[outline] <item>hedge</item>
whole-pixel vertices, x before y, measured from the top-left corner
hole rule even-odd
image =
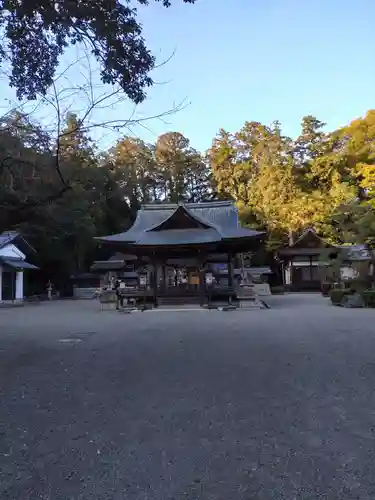
[[[343,301],[344,297],[352,294],[356,292],[355,290],[351,289],[333,289],[330,293],[330,297],[333,305],[343,305]],[[375,290],[364,290],[360,292],[358,291],[362,298],[366,307],[375,308]]]
[[[375,290],[366,290],[361,293],[364,302],[366,307],[375,308]]]
[[[354,293],[352,290],[348,289],[332,289],[330,292],[330,297],[332,304],[337,305],[342,305],[343,299],[345,296],[350,295]]]

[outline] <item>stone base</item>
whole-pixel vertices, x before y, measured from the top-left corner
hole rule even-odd
[[[237,310],[237,307],[232,305],[226,305],[228,306],[223,306],[216,308],[220,311],[232,311]]]
[[[101,310],[116,310],[116,302],[101,302]]]
[[[17,307],[24,306],[24,302],[23,299],[16,299],[18,300],[10,301],[12,300],[6,301],[0,301],[0,308],[3,307],[3,308],[12,307]]]

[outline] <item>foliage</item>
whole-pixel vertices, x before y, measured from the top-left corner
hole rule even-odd
[[[345,298],[353,293],[353,291],[349,289],[331,289],[330,294],[330,298],[333,305],[343,305]]]
[[[141,204],[155,202],[201,201],[209,196],[210,177],[208,168],[201,155],[195,150],[190,147],[189,140],[179,133],[175,132],[170,132],[159,137],[154,145],[145,143],[138,139],[126,137],[119,141],[109,153],[108,160],[112,167],[121,186],[125,199],[135,214]]]
[[[335,289],[331,290],[330,295],[331,300],[333,305],[337,305],[341,306],[346,304],[347,298],[355,293],[358,293],[363,302],[365,307],[375,308],[375,290],[371,289],[365,289],[363,288],[359,289],[351,288],[349,289]]]
[[[130,0],[56,0],[20,0],[16,2],[11,0],[0,0],[0,24],[4,36],[0,45],[0,60],[4,61],[9,60],[11,65],[10,85],[16,88],[18,98],[25,97],[35,99],[38,94],[44,95],[53,82],[60,57],[70,44],[84,43],[101,65],[101,78],[104,83],[119,84],[130,99],[137,103],[145,99],[145,89],[153,83],[149,74],[155,65],[155,60],[147,48],[143,39],[141,26],[137,21],[137,10]],[[162,0],[162,4],[167,8],[172,3],[168,0]],[[138,3],[148,5],[148,0],[138,0]],[[186,3],[194,3],[196,0],[182,0]]]
[[[176,132],[170,132],[160,136],[156,142],[155,147],[155,158],[159,179],[159,192],[161,201],[167,201],[176,202],[180,201],[195,202],[202,201],[205,197],[209,196],[209,186],[210,178],[207,166],[198,152],[190,147],[190,141],[180,133]]]
[[[256,122],[247,122],[238,133],[231,134],[222,129],[214,140],[208,155],[217,191],[222,196],[228,196],[237,202],[243,222],[253,225],[257,223],[268,229],[270,235],[269,248],[275,248],[285,241],[291,243],[300,232],[307,227],[313,226],[324,231],[327,218],[343,203],[352,200],[355,191],[342,176],[339,170],[334,168],[323,172],[319,166],[330,162],[322,159],[330,154],[333,141],[329,135],[322,132],[323,123],[310,115],[302,119],[300,136],[295,140],[282,135],[280,124],[276,121],[269,127]]]
[[[368,290],[364,290],[362,293],[362,297],[364,301],[366,307],[375,308],[375,290],[370,289]]]
[[[215,198],[231,198],[237,203],[243,224],[265,230],[269,233],[268,250],[272,250],[285,243],[293,243],[305,228],[313,227],[331,243],[362,243],[375,244],[375,188],[372,180],[374,111],[331,134],[322,132],[323,124],[313,117],[303,118],[301,135],[294,140],[283,135],[277,121],[269,126],[254,122],[247,122],[238,133],[219,132],[206,156],[192,148],[188,139],[178,131],[162,134],[153,144],[126,135],[107,151],[98,151],[82,121],[73,113],[67,113],[57,141],[57,151],[49,133],[29,116],[18,112],[9,115],[0,121],[0,230],[20,227],[38,251],[41,266],[54,272],[57,268],[66,276],[80,270],[86,270],[98,252],[92,237],[124,231],[130,226],[140,206],[145,203],[206,201]],[[340,282],[340,258],[325,269],[327,282]],[[69,187],[61,192],[61,176],[69,181]],[[328,248],[325,262],[333,259]]]
[[[65,179],[69,179],[69,188],[60,197],[52,198],[53,194],[60,189],[61,182],[55,167],[55,158],[49,147],[49,138],[38,125],[29,122],[26,116],[16,115],[8,119],[0,131],[0,197],[1,231],[18,226],[37,251],[40,266],[54,274],[59,270],[62,281],[75,272],[87,269],[97,253],[94,236],[124,231],[131,225],[141,204],[153,202],[174,201],[200,201],[209,195],[209,171],[201,155],[190,147],[189,142],[182,134],[171,133],[161,136],[154,145],[126,136],[105,154],[99,153],[76,115],[69,113],[66,118],[59,140],[59,171]],[[23,216],[19,208],[26,199],[31,202]],[[37,203],[41,196],[51,196],[51,202],[46,204]]]
[[[48,138],[38,126],[29,122],[26,116],[14,115],[4,123],[0,133],[0,217],[1,231],[18,226],[28,238],[37,251],[41,265],[45,268],[54,268],[62,270],[66,275],[84,267],[95,247],[93,237],[99,232],[106,232],[109,207],[108,199],[111,188],[114,196],[123,205],[116,185],[109,170],[101,167],[98,156],[90,139],[79,128],[77,117],[73,115],[68,115],[60,146],[60,169],[70,180],[70,189],[54,200],[53,194],[60,190],[60,182],[55,166],[55,158],[50,152]],[[51,196],[51,203],[39,205],[38,199]],[[25,200],[29,201],[29,210],[23,214],[19,207],[24,207]],[[129,224],[129,213],[127,215],[127,224]],[[126,223],[123,219],[122,226]]]

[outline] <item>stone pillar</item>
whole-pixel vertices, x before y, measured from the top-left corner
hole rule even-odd
[[[16,284],[15,299],[19,301],[22,300],[23,300],[24,296],[23,285],[23,277],[24,279],[23,273],[22,271],[18,271],[16,274]]]
[[[289,264],[284,268],[285,280],[285,285],[290,285],[291,283],[291,265]]]
[[[0,304],[2,301],[2,268],[0,265]]]

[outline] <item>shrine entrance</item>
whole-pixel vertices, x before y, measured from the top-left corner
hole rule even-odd
[[[159,291],[164,295],[178,296],[183,295],[188,295],[192,296],[195,295],[199,296],[200,274],[198,264],[193,265],[189,265],[185,266],[181,264],[177,265],[165,264],[165,276],[163,270],[163,265],[159,276]]]

